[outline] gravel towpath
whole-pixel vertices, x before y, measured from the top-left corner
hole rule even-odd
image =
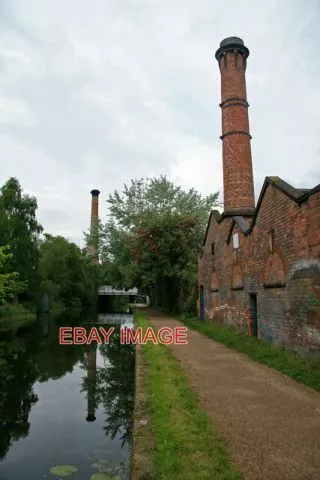
[[[202,408],[206,411],[226,445],[233,463],[244,475],[245,480],[320,480],[320,394],[292,380],[279,372],[254,362],[244,355],[236,352],[210,339],[195,331],[188,330],[188,346],[170,345],[168,347],[183,369],[190,385],[197,394]],[[172,327],[183,326],[178,320],[148,312],[148,316],[155,331],[164,326]]]

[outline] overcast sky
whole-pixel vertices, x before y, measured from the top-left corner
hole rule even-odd
[[[220,74],[214,54],[222,39],[229,36],[241,36],[250,51],[247,69],[247,86],[255,184],[257,200],[265,175],[277,175],[297,187],[312,187],[320,182],[320,74],[319,47],[320,1],[273,0],[263,1],[215,0],[0,0],[0,185],[13,175],[18,178],[24,191],[38,197],[38,217],[47,232],[63,235],[78,243],[82,242],[82,233],[89,225],[91,188],[100,188],[100,216],[105,219],[107,195],[132,179],[163,174],[186,188],[193,187],[204,193],[222,191],[220,85]]]

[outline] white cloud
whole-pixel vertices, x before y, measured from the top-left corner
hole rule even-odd
[[[27,104],[23,100],[6,98],[0,96],[0,123],[12,124],[20,126],[31,126],[35,124],[35,120]]]
[[[252,53],[248,60],[247,80],[255,185],[262,185],[265,175],[278,175],[297,186],[312,186],[319,181],[319,161],[320,97],[318,89],[320,70],[317,60],[319,5],[316,0],[306,2],[295,0],[260,2],[245,1],[199,0],[153,1],[149,0],[57,0],[53,2],[49,0],[2,0],[0,7],[0,155],[4,160],[1,173],[3,182],[11,175],[17,176],[26,190],[34,192],[39,200],[39,216],[48,232],[62,234],[78,241],[89,224],[90,208],[90,189],[101,189],[101,211],[103,217],[107,194],[133,178],[164,174],[188,188],[193,187],[205,193],[222,190],[220,95],[220,75],[214,53],[223,37],[234,35],[242,37]]]

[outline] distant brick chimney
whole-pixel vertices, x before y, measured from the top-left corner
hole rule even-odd
[[[95,228],[98,224],[99,216],[99,197],[100,191],[98,190],[93,190],[90,192],[92,196],[91,207],[91,221],[90,232],[92,236],[95,232]],[[98,249],[97,245],[90,245],[90,249],[89,250],[90,254],[94,257],[93,260],[95,263],[99,263],[98,253]]]
[[[215,56],[218,61],[221,74],[221,102],[220,106],[222,110],[222,134],[221,138],[223,146],[223,170],[224,192],[224,214],[252,214],[255,206],[251,152],[248,113],[248,109],[245,74],[247,58],[250,52],[239,37],[228,37],[221,42]]]
[[[91,209],[91,229],[93,228],[94,224],[98,221],[99,215],[99,197],[100,191],[98,190],[93,190],[90,192],[92,196]]]

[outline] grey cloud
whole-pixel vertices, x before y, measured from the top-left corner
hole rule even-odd
[[[220,76],[214,53],[221,39],[232,34],[242,37],[252,53],[248,60],[247,78],[254,172],[257,199],[265,175],[278,175],[297,186],[313,186],[319,163],[320,96],[318,90],[320,72],[317,57],[319,6],[318,1],[270,1],[266,3],[247,1],[199,0],[154,1],[148,0],[69,0],[31,0],[9,0],[0,2],[0,153],[3,160],[2,177],[4,182],[10,174],[17,176],[25,188],[39,198],[39,216],[46,229],[55,234],[63,234],[79,242],[89,223],[90,207],[90,188],[101,189],[101,213],[105,216],[107,194],[135,177],[165,174],[187,188],[194,187],[206,193],[222,190],[222,172],[220,132]]]

